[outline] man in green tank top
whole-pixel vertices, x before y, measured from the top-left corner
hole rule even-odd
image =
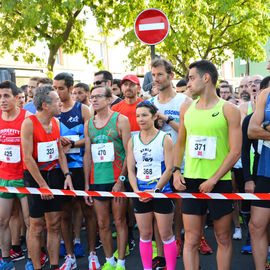
[[[177,190],[195,193],[206,193],[210,192],[223,193],[228,193],[232,192],[232,188],[230,170],[240,157],[241,143],[240,113],[238,108],[234,105],[219,98],[216,93],[216,86],[218,75],[216,68],[212,63],[206,60],[203,60],[192,63],[189,67],[189,79],[188,86],[193,94],[200,97],[191,104],[183,104],[180,113],[180,123],[178,136],[174,151],[174,185]],[[218,269],[230,269],[232,250],[231,233],[230,231],[233,207],[233,202],[229,200],[210,200],[184,199],[182,205],[183,220],[185,231],[185,239],[183,256],[185,269],[199,269],[199,259],[198,250],[203,227],[204,216],[208,209],[215,228],[215,234],[218,245],[217,256]],[[184,151],[186,156],[185,170],[184,177],[180,172],[179,168],[183,159]]]
[[[111,111],[110,107],[112,99],[112,92],[107,86],[94,86],[91,92],[90,99],[96,115],[86,122],[84,130],[85,138],[85,151],[83,163],[84,164],[85,188],[87,190],[120,192],[125,190],[125,182],[127,174],[126,157],[125,156],[128,141],[131,137],[130,132],[130,125],[127,117],[116,112]],[[126,221],[127,199],[123,198],[97,197],[86,197],[85,200],[88,205],[94,204],[99,227],[99,232],[106,258],[106,262],[101,269],[105,270],[125,270],[125,253],[127,244],[128,230]],[[116,266],[113,254],[112,237],[110,215],[110,209],[111,207],[117,233],[118,260]]]

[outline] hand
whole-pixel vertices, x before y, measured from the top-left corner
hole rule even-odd
[[[181,171],[176,171],[173,175],[173,184],[176,190],[181,191],[182,191],[186,190],[186,184],[185,180],[183,176],[180,172]]]
[[[114,185],[112,189],[112,192],[122,192],[126,191],[124,184],[125,183],[119,180],[114,184]],[[116,197],[114,198],[115,202],[121,203],[121,202],[125,201],[126,198],[122,197]]]
[[[54,198],[54,195],[41,195],[41,199],[44,200],[50,200]],[[40,188],[45,189],[50,189],[50,188],[46,183],[44,180],[45,184],[41,185],[40,184]]]
[[[210,193],[213,189],[216,184],[212,179],[208,179],[199,186],[199,191],[203,193]]]
[[[92,196],[86,196],[85,198],[84,196],[85,202],[88,206],[92,206],[94,204],[94,200],[93,200]]]
[[[71,144],[71,140],[69,140],[69,139],[65,137],[61,137],[60,139],[62,146],[67,146],[65,145]]]
[[[71,177],[72,176],[68,175],[67,176],[64,183],[64,189],[68,189],[69,187],[70,190],[74,190],[74,189]]]
[[[168,116],[163,113],[159,110],[157,112],[158,118],[166,122],[168,120]]]
[[[248,180],[250,181],[245,182],[245,186],[244,189],[245,187],[245,192],[248,193],[254,193],[255,188],[255,184],[253,180]]]
[[[62,148],[65,155],[71,148],[72,144],[70,143],[68,144],[62,146]]]
[[[139,201],[142,202],[146,203],[152,200],[152,198],[139,198]],[[155,190],[151,189],[150,190],[138,191],[138,193],[145,192],[154,193],[154,191]]]

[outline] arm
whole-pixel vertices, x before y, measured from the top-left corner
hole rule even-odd
[[[33,157],[33,124],[31,120],[32,119],[27,118],[23,121],[21,129],[21,141],[23,156],[23,160],[28,170],[34,179],[38,184],[40,188],[50,189],[49,188],[49,187],[44,179],[41,174],[36,162]],[[42,199],[53,199],[53,195],[41,195]]]
[[[163,173],[156,186],[157,189],[158,187],[161,191],[163,188],[168,182],[169,181],[172,174],[173,160],[173,154],[172,156],[173,148],[173,142],[169,135],[166,135],[164,139],[164,143],[163,147],[164,153],[164,158],[166,170]]]
[[[133,146],[132,139],[131,137],[128,143],[127,161],[127,165],[128,171],[129,181],[132,188],[134,192],[139,192],[138,186],[137,183],[135,168],[135,160],[133,152]]]
[[[265,107],[267,98],[270,91],[269,89],[265,89],[259,96],[257,105],[254,113],[252,117],[251,118],[248,129],[248,137],[251,139],[255,139],[270,140],[270,132],[262,127],[262,124],[264,120],[265,114]]]
[[[85,123],[84,127],[85,145],[85,151],[83,159],[83,165],[85,185],[85,190],[88,191],[90,186],[90,176],[92,160],[91,149],[91,143],[90,138],[88,132],[89,120]],[[93,199],[90,197],[85,197],[85,201],[87,205],[91,206],[93,203]]]
[[[59,157],[58,162],[61,169],[63,173],[64,174],[65,174],[70,171],[69,170],[66,157],[63,151],[63,147],[62,146],[60,142],[58,148],[59,153]],[[72,180],[70,175],[68,175],[65,179],[64,185],[64,189],[70,188],[68,189],[72,190],[74,189],[73,187]],[[60,128],[60,124],[58,119],[56,119],[58,124],[59,129]]]
[[[128,118],[125,116],[120,114],[118,118],[118,123],[117,123],[119,131],[119,135],[121,136],[123,144],[125,150],[126,156],[123,163],[121,175],[127,176],[127,148],[128,142],[131,137],[130,128],[130,124]],[[116,183],[113,187],[112,191],[114,192],[123,191],[125,190],[124,186],[124,182],[118,179]],[[122,198],[118,198],[116,199],[120,199]]]
[[[241,117],[239,109],[234,105],[226,102],[223,107],[223,112],[228,124],[229,141],[230,149],[228,154],[221,165],[213,176],[208,179],[208,180],[201,184],[199,188],[200,192],[211,192],[211,191],[219,180],[230,170],[240,157],[241,152],[242,138],[241,125],[240,123]]]
[[[241,104],[239,108],[240,110],[241,118],[241,122],[242,124],[244,119],[247,115],[248,109],[248,102],[244,102],[246,103]]]
[[[186,130],[184,124],[184,117],[186,112],[190,106],[191,105],[191,101],[190,100],[186,100],[186,101],[182,106],[180,111],[180,115],[179,119],[180,119],[178,136],[175,144],[173,153],[174,159],[174,166],[178,167],[180,168],[184,156],[186,143]],[[177,170],[173,175],[173,182],[174,186],[177,190],[182,191],[186,189],[184,177],[183,176],[179,170]]]

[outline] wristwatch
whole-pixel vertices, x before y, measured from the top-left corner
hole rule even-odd
[[[174,166],[171,171],[172,171],[172,173],[176,172],[178,169],[181,173],[181,169],[179,167],[175,166]]]
[[[160,189],[159,188],[155,188],[154,193],[160,193]]]
[[[126,177],[122,175],[121,175],[117,178],[121,181],[124,182],[126,179]]]
[[[68,175],[72,176],[72,172],[68,172],[64,174],[65,179]]]
[[[269,126],[270,125],[270,121],[268,120],[264,121],[262,124],[264,129],[266,130],[267,126]]]
[[[171,116],[168,116],[168,120],[167,118],[166,123],[168,124],[175,119]]]
[[[71,143],[71,148],[74,148],[75,146],[75,141],[70,141]]]

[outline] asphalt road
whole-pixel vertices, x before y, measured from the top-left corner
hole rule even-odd
[[[242,255],[240,251],[245,242],[244,240],[238,240],[233,240],[233,255],[231,269],[234,270],[251,270],[255,269],[253,261],[252,255]],[[217,245],[214,236],[213,229],[214,228],[210,227],[205,230],[205,236],[208,241],[214,252],[213,254],[209,255],[200,255],[200,264],[203,270],[217,270],[216,259],[216,251]],[[135,249],[131,253],[126,259],[126,270],[142,270],[143,268],[141,262],[138,245],[139,234],[137,228],[135,231],[136,245]],[[77,269],[84,270],[88,270],[88,261],[86,255],[85,257],[77,259]],[[17,270],[23,270],[26,260],[22,260],[14,263]],[[104,253],[101,247],[97,252],[99,259],[102,265],[105,261]],[[184,269],[182,256],[181,258],[177,259],[177,265],[176,269],[180,270]],[[86,247],[87,243],[85,241],[85,231],[82,231],[81,240]],[[47,263],[46,267],[42,268],[45,270],[49,270],[49,263]],[[62,257],[60,260],[60,266],[64,259]],[[245,240],[246,233],[244,230],[244,238]],[[114,240],[114,246],[116,246],[116,240]]]

